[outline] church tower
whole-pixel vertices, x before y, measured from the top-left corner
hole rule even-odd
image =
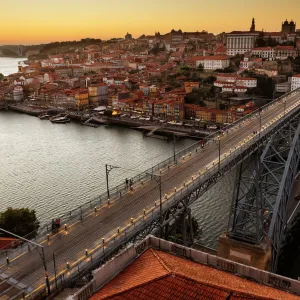
[[[252,22],[252,24],[250,30],[252,32],[256,31],[255,30],[255,20],[253,17]]]

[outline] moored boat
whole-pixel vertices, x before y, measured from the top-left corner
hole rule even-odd
[[[43,114],[38,115],[38,117],[42,120],[48,120],[50,117],[51,116],[46,113]]]
[[[70,119],[65,117],[58,117],[56,118],[52,118],[51,121],[53,123],[60,123],[64,124],[70,122]]]

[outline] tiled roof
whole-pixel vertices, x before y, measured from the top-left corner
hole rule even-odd
[[[237,276],[185,259],[176,256],[162,251],[156,250],[150,248],[110,281],[91,298],[92,300],[109,299],[138,299],[195,299],[233,299],[237,300],[244,299],[283,299],[287,300],[300,299],[297,296],[269,287],[258,284]]]

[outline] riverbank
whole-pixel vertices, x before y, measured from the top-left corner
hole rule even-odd
[[[147,120],[143,120],[133,119],[129,117],[125,118],[104,116],[104,115],[90,111],[86,113],[82,112],[69,111],[55,108],[49,108],[32,105],[16,104],[12,105],[8,105],[8,109],[14,112],[26,114],[37,117],[42,114],[50,114],[48,115],[62,114],[72,120],[72,121],[79,122],[83,125],[97,127],[93,125],[108,125],[119,126],[138,130],[143,132],[144,136],[153,137],[163,136],[169,139],[174,137],[179,138],[202,139],[211,133],[203,130],[197,130],[188,126],[186,127],[182,125],[175,125]]]

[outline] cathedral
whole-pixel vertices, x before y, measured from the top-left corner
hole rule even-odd
[[[286,21],[282,23],[282,33],[290,34],[291,33],[295,33],[296,29],[296,24],[292,19],[289,23],[286,19]]]

